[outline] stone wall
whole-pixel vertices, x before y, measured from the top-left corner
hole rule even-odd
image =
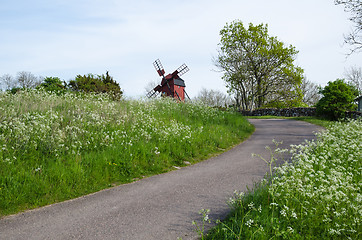
[[[316,112],[316,108],[287,108],[283,109],[271,108],[267,108],[265,109],[257,109],[253,111],[241,111],[241,113],[245,116],[264,116],[268,115],[275,116],[294,117],[305,116],[315,116]]]
[[[245,116],[264,116],[268,115],[273,116],[293,117],[314,116],[316,115],[316,109],[314,108],[287,108],[283,109],[271,108],[268,108],[264,109],[257,109],[253,111],[241,111],[241,113]],[[346,112],[346,117],[351,118],[357,119],[362,117],[362,112],[353,111],[351,112]]]
[[[346,117],[349,118],[357,119],[362,117],[362,112],[354,111],[350,111],[352,112],[346,112]]]

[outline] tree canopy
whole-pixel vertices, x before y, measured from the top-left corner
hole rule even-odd
[[[70,81],[69,84],[70,89],[87,93],[91,92],[100,93],[108,93],[112,94],[113,98],[118,99],[122,96],[123,92],[120,87],[118,83],[109,75],[107,70],[106,75],[102,74],[103,75],[95,75],[91,74],[85,75],[78,75],[75,79]]]
[[[251,110],[265,106],[276,107],[292,107],[297,106],[301,103],[303,96],[300,87],[303,77],[303,70],[299,67],[294,66],[294,61],[298,51],[292,46],[287,46],[276,38],[268,35],[268,25],[261,24],[257,25],[249,24],[247,29],[240,20],[229,23],[220,31],[221,39],[219,46],[220,47],[217,59],[215,59],[215,65],[224,73],[223,78],[230,92],[234,94],[238,105],[245,110]]]
[[[55,77],[45,77],[43,81],[38,87],[39,88],[41,87],[48,91],[64,91],[66,87],[65,87],[63,83],[60,79],[61,78]]]
[[[316,106],[316,110],[318,115],[328,118],[332,120],[338,120],[345,117],[345,112],[355,110],[356,106],[353,102],[358,95],[358,91],[355,87],[351,85],[346,83],[343,79],[337,79],[336,81],[330,82],[320,91],[323,96],[319,101]]]

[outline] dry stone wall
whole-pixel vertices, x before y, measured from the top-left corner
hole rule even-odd
[[[287,108],[283,109],[271,108],[268,108],[264,109],[258,109],[251,111],[241,111],[241,113],[245,116],[268,116],[266,115],[274,116],[293,117],[314,116],[316,115],[316,108]],[[358,112],[355,111],[351,112],[346,112],[346,117],[351,118],[357,119],[362,117],[362,112]]]
[[[354,111],[349,111],[351,112],[346,112],[346,117],[349,118],[357,119],[362,117],[362,112]]]
[[[251,111],[242,111],[243,116],[264,116],[268,115],[275,116],[294,117],[305,116],[315,116],[316,112],[316,108],[286,108],[282,109],[272,108],[268,108],[264,109],[258,109]]]

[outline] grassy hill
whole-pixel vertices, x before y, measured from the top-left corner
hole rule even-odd
[[[17,212],[80,196],[119,184],[133,181],[148,176],[172,170],[176,166],[185,166],[187,162],[194,163],[225,150],[247,138],[254,130],[245,118],[235,113],[222,111],[193,103],[179,103],[169,99],[113,101],[105,95],[79,94],[67,93],[59,95],[42,91],[30,90],[14,94],[0,93],[0,216]]]

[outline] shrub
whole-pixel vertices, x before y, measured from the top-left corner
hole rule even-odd
[[[8,93],[15,94],[22,90],[26,90],[23,88],[18,87],[14,87],[9,90],[6,91],[10,92]]]
[[[89,93],[89,92],[100,93],[107,93],[111,94],[114,99],[120,99],[123,93],[118,83],[109,75],[107,70],[106,75],[95,75],[91,74],[85,75],[78,75],[75,80],[71,80],[69,83],[70,90],[71,89],[75,91],[79,91]]]
[[[61,78],[55,77],[46,77],[43,81],[37,88],[42,88],[48,91],[52,91],[59,92],[64,91],[66,87],[65,87],[63,83],[60,79]]]
[[[338,79],[333,82],[329,82],[327,86],[319,92],[324,95],[319,101],[316,106],[317,115],[325,117],[331,120],[337,120],[345,117],[345,111],[351,111],[355,110],[356,106],[352,101],[357,97],[358,93],[357,89],[349,84],[345,83],[343,79]]]

